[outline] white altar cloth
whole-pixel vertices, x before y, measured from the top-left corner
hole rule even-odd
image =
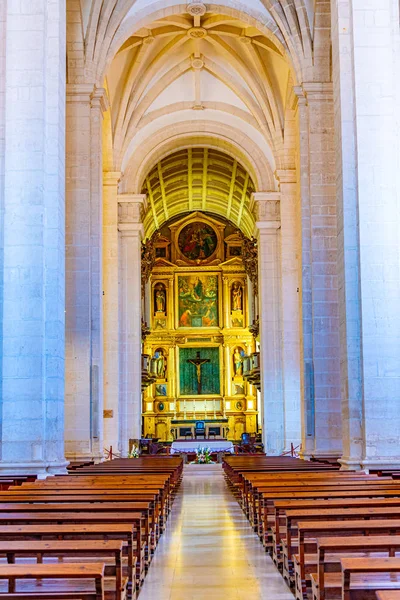
[[[209,448],[213,452],[224,452],[234,454],[234,449],[232,441],[220,440],[191,440],[189,441],[174,441],[171,446],[171,454],[178,453],[189,453],[196,452],[197,448],[203,447]]]

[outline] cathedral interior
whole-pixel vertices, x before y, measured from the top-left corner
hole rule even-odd
[[[198,421],[204,423],[209,438],[237,444],[245,433],[258,441],[268,455],[277,456],[295,449],[304,458],[339,457],[343,469],[365,469],[400,465],[399,224],[400,157],[399,104],[399,8],[397,0],[371,0],[367,6],[356,0],[187,0],[36,0],[32,3],[0,1],[0,472],[47,474],[65,470],[69,461],[103,461],[110,451],[124,458],[141,439],[158,440],[166,446],[191,435]]]

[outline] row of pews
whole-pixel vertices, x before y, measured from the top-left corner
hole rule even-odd
[[[30,597],[39,600],[135,600],[143,582],[159,539],[165,528],[171,507],[182,479],[183,459],[172,457],[147,457],[136,459],[122,459],[75,469],[67,475],[60,475],[43,480],[19,482],[0,492],[0,600],[25,600]]]
[[[226,481],[275,564],[298,600],[400,600],[400,482],[388,473],[381,475],[339,471],[339,465],[305,461],[290,457],[226,456],[223,465]]]

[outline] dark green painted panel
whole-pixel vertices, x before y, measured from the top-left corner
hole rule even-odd
[[[195,359],[198,351],[200,351],[200,358],[209,359],[211,363],[207,363],[202,366],[202,386],[201,395],[220,395],[220,378],[219,347],[200,348],[179,348],[179,354],[180,376],[180,395],[198,395],[196,369],[194,365],[187,362],[190,359]]]

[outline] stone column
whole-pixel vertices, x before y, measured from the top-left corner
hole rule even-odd
[[[108,448],[113,447],[113,451],[119,452],[119,334],[118,247],[119,243],[118,222],[118,183],[121,176],[121,172],[104,172],[103,177],[103,333],[104,349],[103,360],[104,378],[103,382],[104,434],[104,446]]]
[[[299,165],[301,176],[302,268],[302,294],[303,362],[304,417],[303,430],[305,435],[303,452],[305,456],[323,454],[337,455],[341,453],[341,418],[338,299],[337,267],[336,263],[337,241],[333,100],[332,83],[303,83],[302,89],[295,88],[299,99],[299,130],[300,148]]]
[[[122,456],[127,456],[129,449],[129,439],[139,440],[141,436],[142,402],[141,385],[141,255],[141,244],[144,232],[141,217],[146,196],[137,194],[120,194],[118,198],[118,216],[120,267],[120,324],[119,328],[120,370],[120,445]]]
[[[95,89],[91,84],[68,84],[67,89],[67,144],[66,187],[67,201],[66,224],[67,229],[66,244],[67,256],[66,271],[66,424],[65,439],[67,456],[74,459],[103,459],[103,435],[102,430],[103,398],[102,279],[102,112],[106,109],[104,89]]]
[[[0,317],[0,392],[1,412],[0,473],[44,474],[65,471],[64,444],[64,321],[65,229],[64,223],[65,195],[64,163],[65,157],[65,103],[65,3],[48,0],[38,0],[32,9],[31,3],[17,2],[4,3],[0,9],[1,30],[4,35],[1,41],[1,82],[0,122],[4,117],[5,127],[0,129],[1,147],[5,154],[0,160],[0,230],[0,296],[1,300]]]
[[[400,414],[398,405],[400,396],[400,322],[399,309],[400,287],[399,252],[400,129],[398,108],[400,99],[398,74],[400,65],[399,4],[393,0],[373,0],[367,6],[360,0],[332,0],[333,67],[335,98],[338,220],[341,366],[342,386],[343,451],[342,465],[346,468],[400,468]]]
[[[263,405],[263,440],[266,453],[272,455],[280,455],[284,449],[285,443],[282,368],[282,343],[281,312],[280,308],[281,298],[280,288],[281,284],[279,240],[280,220],[280,194],[275,192],[259,193],[253,195],[257,212],[259,279],[259,300],[261,360],[261,390]]]
[[[285,450],[289,451],[292,442],[296,448],[301,442],[301,391],[300,374],[301,370],[300,351],[300,252],[298,240],[298,211],[299,197],[297,183],[296,170],[278,170],[276,175],[280,183],[280,211],[281,225],[280,234],[281,242],[282,330],[282,341],[283,385],[285,416]]]

